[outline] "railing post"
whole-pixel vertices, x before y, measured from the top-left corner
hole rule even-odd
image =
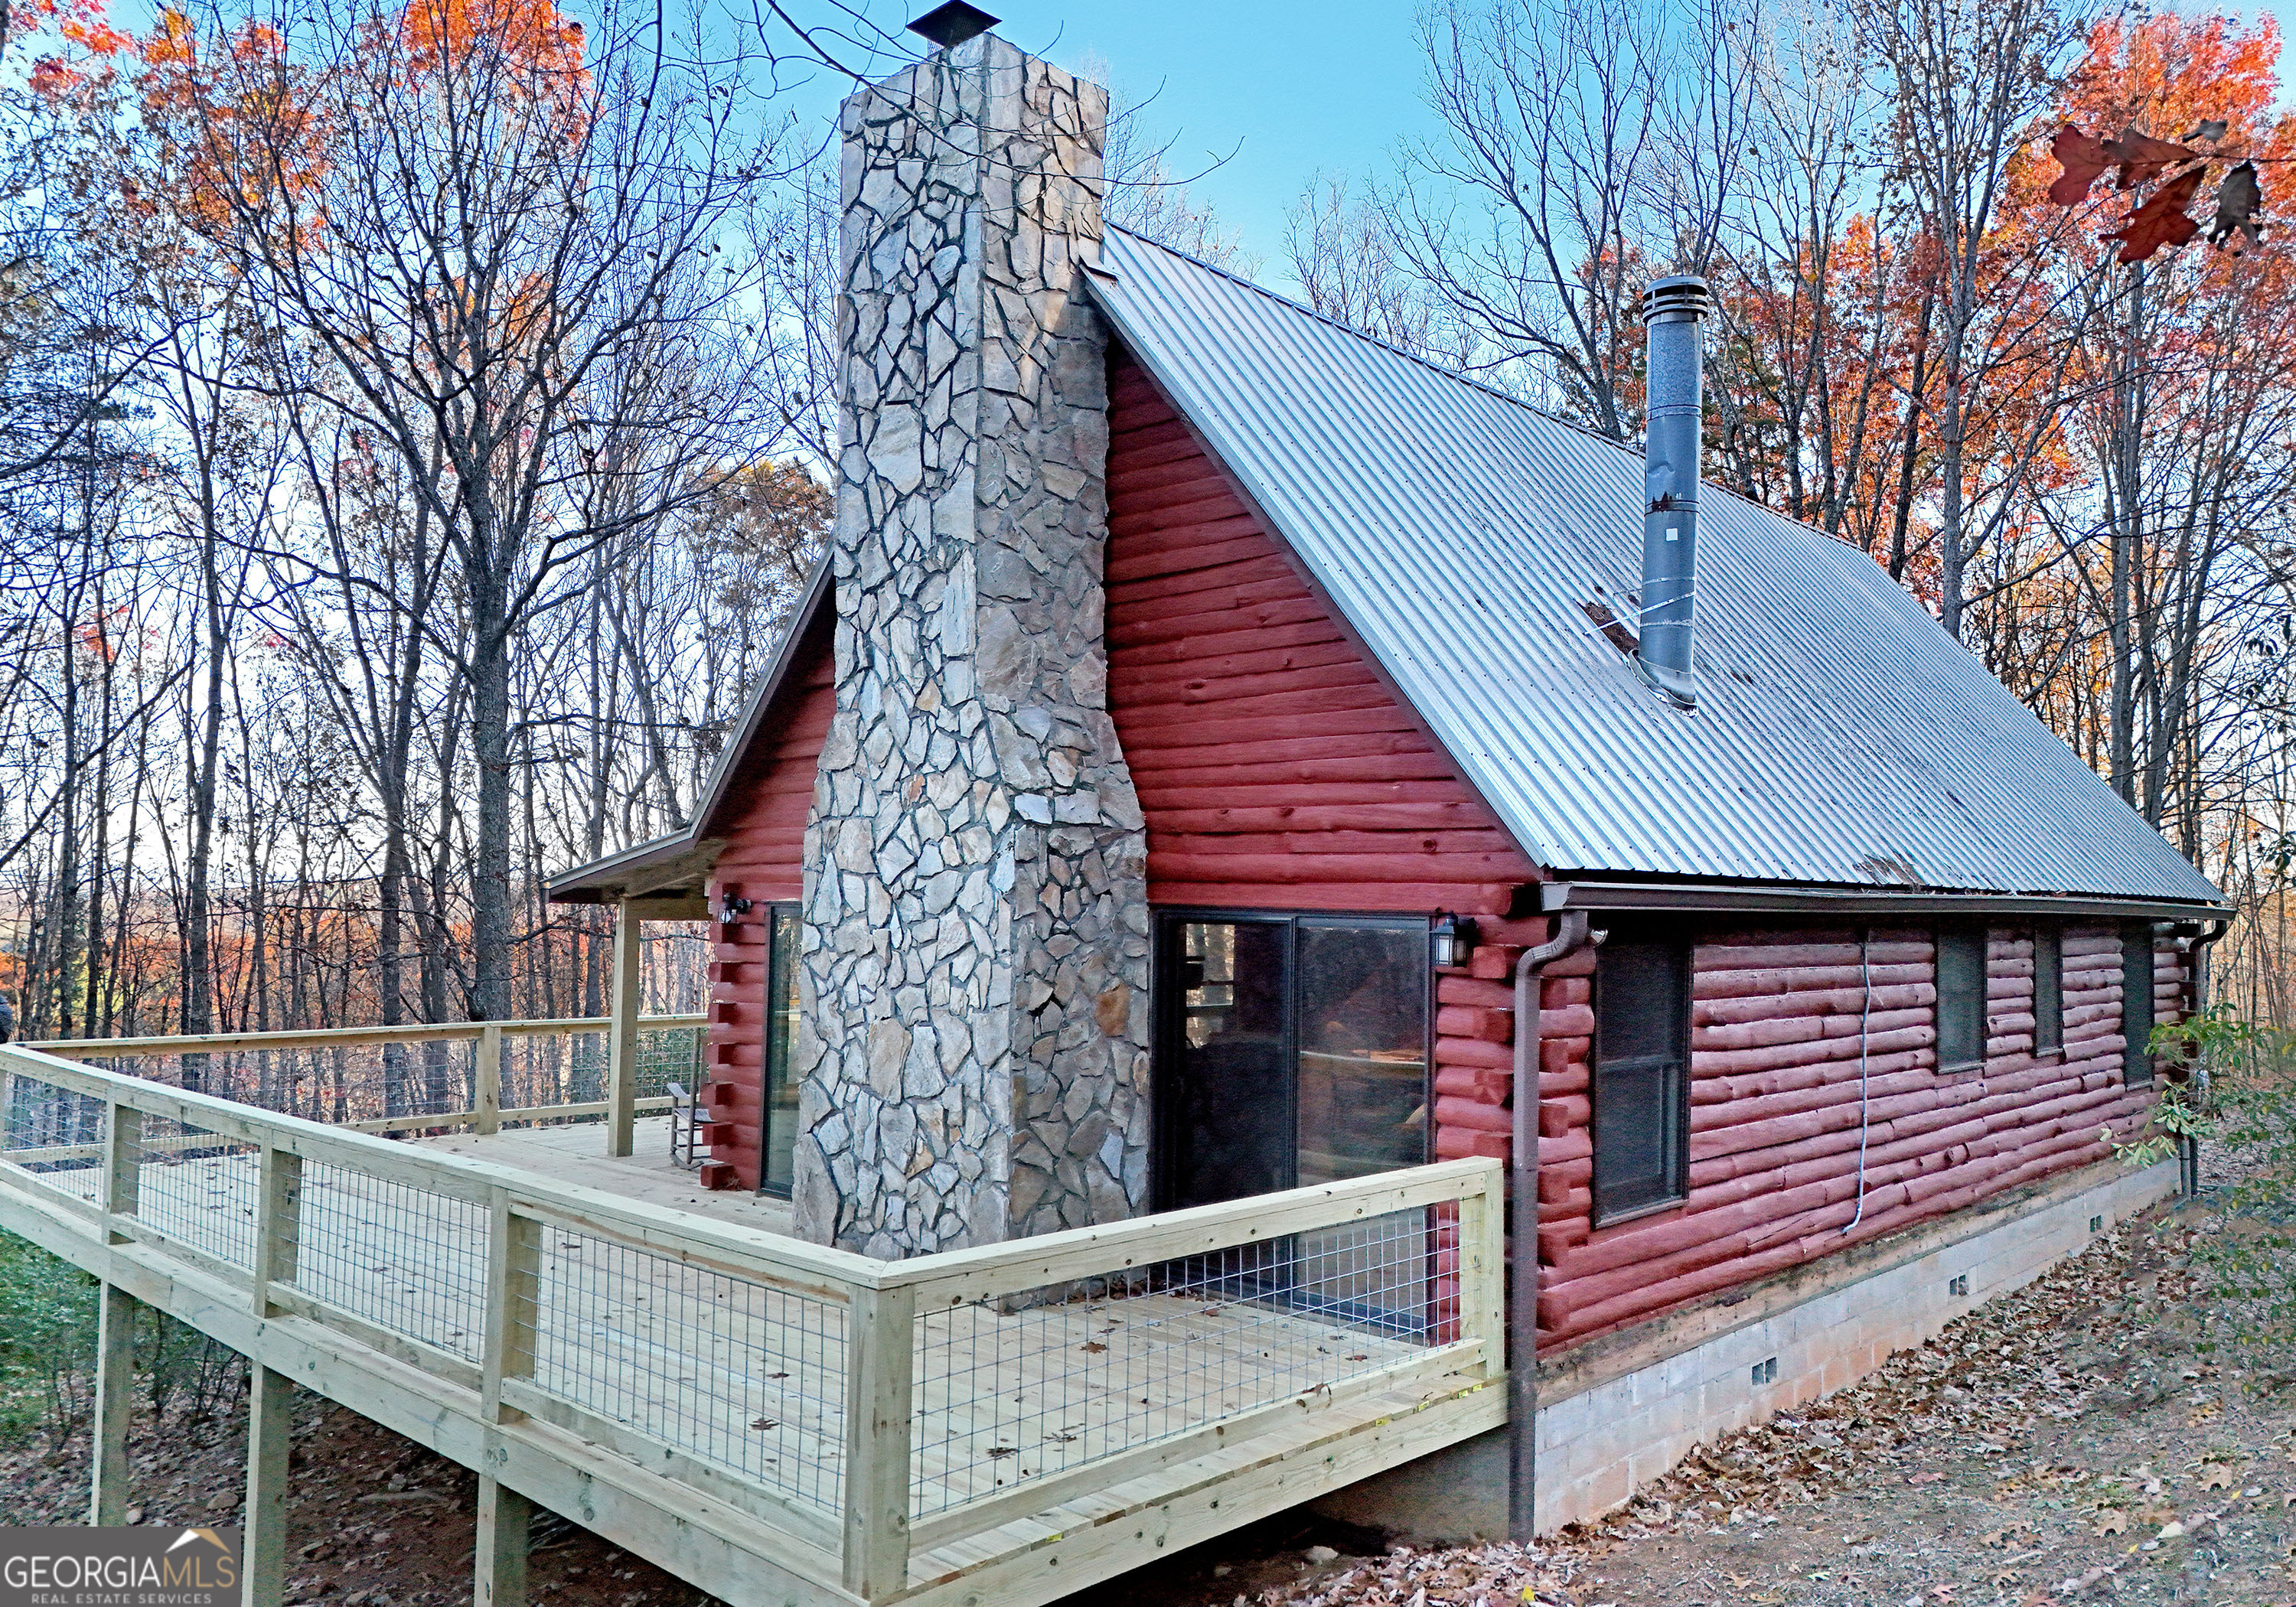
[[[91,1526],[118,1526],[125,1521],[128,1467],[126,1444],[131,1419],[135,1381],[134,1360],[135,1299],[106,1281],[100,1287],[92,1454]]]
[[[294,1390],[292,1379],[257,1362],[251,1367],[243,1538],[242,1607],[275,1607],[283,1599],[285,1578],[286,1489],[291,1469],[291,1409]]]
[[[853,1287],[849,1308],[844,1392],[845,1435],[843,1584],[848,1592],[874,1602],[906,1589],[909,1544],[914,1290],[904,1285],[886,1291]]]
[[[474,1131],[481,1135],[492,1135],[499,1131],[504,1038],[500,1023],[490,1021],[483,1025],[478,1045]]]
[[[492,1190],[487,1277],[488,1296],[481,1361],[481,1411],[489,1423],[513,1420],[513,1411],[502,1406],[502,1382],[529,1377],[534,1370],[540,1257],[540,1224],[513,1209],[507,1189]]]
[[[608,1155],[623,1158],[633,1153],[638,1020],[642,1001],[643,920],[631,899],[618,901],[612,964],[607,1114]]]
[[[1496,1178],[1477,1192],[1462,1197],[1459,1202],[1458,1235],[1459,1339],[1482,1343],[1486,1372],[1496,1377],[1505,1367],[1504,1312],[1506,1257],[1505,1218]],[[1535,1267],[1536,1243],[1527,1248]]]
[[[136,1209],[139,1172],[141,1112],[134,1108],[110,1102],[106,1107],[102,1203],[107,1220],[106,1242],[116,1244],[128,1242],[116,1219],[135,1215]]]
[[[301,1158],[292,1153],[265,1144],[260,1150],[255,1240],[251,1269],[253,1312],[258,1319],[275,1316],[275,1288],[293,1283],[298,1267],[299,1239],[299,1193]]]

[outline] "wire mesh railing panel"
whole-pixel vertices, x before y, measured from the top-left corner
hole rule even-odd
[[[141,1118],[135,1141],[127,1152],[135,1168],[135,1216],[140,1223],[184,1245],[247,1272],[253,1265],[261,1160],[255,1146],[148,1113]]]
[[[611,1045],[606,1031],[525,1033],[504,1038],[500,1105],[504,1121],[517,1123],[520,1111],[601,1102],[607,1098]],[[633,1078],[633,1098],[642,1101],[666,1097],[673,1082],[691,1092],[701,1079],[706,1029],[697,1026],[640,1029]],[[595,1115],[545,1119],[599,1120]]]
[[[666,1096],[674,1082],[693,1092],[701,1081],[707,1033],[705,1028],[689,1027],[641,1029],[637,1036],[638,1050],[634,1080],[636,1098],[642,1099]]]
[[[483,1347],[490,1218],[485,1207],[338,1165],[311,1162],[302,1168],[295,1286],[302,1293],[386,1330],[475,1361]]]
[[[521,1034],[504,1039],[499,1103],[506,1116],[517,1109],[533,1109],[601,1101],[606,1097],[609,1066],[609,1037],[603,1030]]]
[[[825,1513],[842,1510],[847,1308],[843,1304],[725,1275],[621,1242],[542,1225],[535,1308],[522,1318],[531,1349],[536,1389],[672,1447],[701,1463],[750,1480]]]
[[[134,1054],[82,1061],[92,1066],[325,1124],[338,1125],[469,1111],[475,1101],[476,1045],[472,1042],[431,1041],[404,1043],[360,1042],[307,1046]]]
[[[0,1159],[40,1176],[44,1182],[94,1204],[101,1200],[105,1113],[104,1102],[49,1083],[24,1072],[0,1067]]]
[[[1047,1477],[1188,1434],[1238,1414],[1341,1387],[1417,1357],[1439,1341],[1433,1238],[1427,1209],[1419,1208],[1165,1263],[1098,1280],[920,1314],[914,1364],[912,1480],[913,1513],[921,1519]]]

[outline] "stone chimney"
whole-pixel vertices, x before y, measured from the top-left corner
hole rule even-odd
[[[1107,435],[1103,326],[1085,298],[1081,269],[1098,257],[1106,93],[982,34],[851,97],[841,111],[840,463],[834,545],[836,715],[820,764],[806,837],[795,1218],[801,1235],[885,1258],[917,1254],[1128,1217],[1146,1207],[1149,928],[1143,818],[1106,704],[1103,616]]]

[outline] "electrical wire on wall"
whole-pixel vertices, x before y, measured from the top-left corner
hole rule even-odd
[[[1870,977],[1871,927],[1860,930],[1860,974],[1862,996],[1859,1037],[1860,1126],[1857,1168],[1857,1203],[1854,1216],[1841,1231],[1846,1236],[1862,1222],[1866,1193],[1866,1159],[1870,1129],[1869,1028],[1873,990]]]

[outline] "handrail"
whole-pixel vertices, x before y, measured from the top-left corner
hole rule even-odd
[[[611,1016],[373,1026],[291,1031],[248,1032],[118,1038],[49,1040],[14,1046],[73,1060],[226,1051],[336,1047],[366,1044],[477,1041],[490,1029],[507,1037],[568,1032],[603,1032],[611,1029]],[[640,1016],[639,1030],[703,1027],[709,1023],[705,1013]]]
[[[308,1160],[348,1165],[474,1202],[487,1202],[502,1188],[523,1201],[641,1235],[640,1242],[753,1276],[826,1278],[872,1288],[889,1262],[644,1202],[448,1151],[414,1147],[384,1138],[60,1059],[37,1050],[0,1045],[0,1070],[14,1068],[37,1079],[242,1143],[270,1146]]]
[[[1026,1291],[1068,1279],[1260,1242],[1314,1226],[1490,1192],[1498,1163],[1480,1158],[1454,1160],[988,1245],[890,1261],[729,1224],[443,1150],[417,1149],[388,1139],[95,1068],[79,1066],[24,1045],[0,1045],[0,1068],[17,1059],[34,1078],[249,1144],[267,1144],[314,1160],[340,1160],[403,1177],[422,1170],[466,1184],[472,1200],[505,1185],[522,1201],[644,1232],[654,1247],[683,1240],[697,1249],[735,1255],[763,1253],[771,1263],[840,1278],[870,1290],[914,1288],[934,1304],[953,1304]]]

